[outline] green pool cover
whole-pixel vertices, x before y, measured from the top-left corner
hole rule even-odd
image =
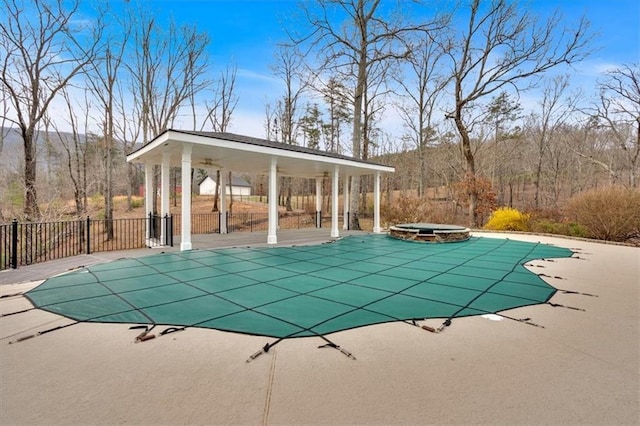
[[[522,266],[532,259],[570,257],[573,253],[567,249],[506,239],[473,238],[465,242],[444,244],[423,244],[392,239],[382,235],[349,236],[332,243],[310,246],[218,249],[165,253],[135,259],[123,259],[78,270],[47,280],[26,295],[36,307],[80,321],[199,327],[280,338],[326,335],[340,330],[393,321],[432,318],[451,318],[499,312],[517,307],[547,302],[557,290]]]

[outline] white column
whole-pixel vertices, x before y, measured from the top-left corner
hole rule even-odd
[[[382,231],[380,225],[380,172],[376,172],[374,180],[374,218],[373,233],[381,233]]]
[[[322,217],[321,219],[322,197],[322,182],[323,178],[321,177],[315,179],[316,187],[316,228],[320,228],[321,227],[321,223]]]
[[[180,250],[183,251],[192,249],[191,235],[191,164],[192,144],[183,143],[182,160],[182,186],[181,209],[181,239]]]
[[[272,156],[270,165],[269,174],[268,220],[268,231],[267,244],[277,244],[277,224],[278,220],[277,199],[277,157]]]
[[[334,166],[334,170],[332,178],[332,217],[331,234],[330,234],[332,238],[339,238],[338,221],[338,213],[339,209],[338,205],[339,185],[339,170],[338,166]]]
[[[217,183],[219,189],[220,199],[220,209],[219,207],[220,215],[220,233],[225,235],[228,231],[227,222],[227,209],[226,196],[227,188],[226,177],[226,173],[224,169],[220,169],[220,182]]]
[[[164,151],[162,156],[161,175],[161,245],[166,241],[167,232],[173,232],[171,230],[166,229],[167,221],[163,218],[169,214],[170,175],[170,154]]]
[[[149,217],[149,215],[153,213],[153,164],[146,162],[144,166],[145,176],[145,207],[146,217],[146,235],[147,245],[150,245],[151,231]]]
[[[349,192],[350,176],[345,175],[343,179],[343,230],[348,230],[349,221],[348,217],[349,213],[349,196],[350,196]]]

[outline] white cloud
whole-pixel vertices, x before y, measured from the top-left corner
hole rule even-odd
[[[230,125],[229,131],[235,133],[258,138],[265,138],[266,134],[264,126],[265,115],[257,113],[255,111],[240,109],[234,112]]]

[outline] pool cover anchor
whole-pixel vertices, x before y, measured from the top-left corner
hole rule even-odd
[[[272,347],[283,340],[283,338],[281,338],[272,343],[273,344],[267,343],[258,351],[250,356],[246,361],[246,363],[248,363],[254,360],[264,353],[268,353],[271,348]]]
[[[271,348],[285,339],[286,338],[280,338],[272,343],[267,343],[258,351],[251,355],[246,361],[246,363],[249,363],[257,358],[263,354],[268,353]],[[350,352],[321,335],[317,335],[328,343],[324,345],[318,346],[318,348],[330,347],[338,350],[351,359],[356,360],[356,357]]]
[[[319,350],[321,348],[325,348],[329,347],[337,350],[349,358],[353,360],[356,360],[356,358],[352,353],[331,341],[325,337],[321,335],[318,337],[320,337],[327,342],[326,344],[318,346]]]
[[[447,318],[438,328],[429,327],[431,326],[423,325],[421,328],[425,330],[436,334],[441,333],[444,329],[452,324],[451,318]]]
[[[155,324],[154,324],[150,327],[145,325],[137,326],[133,326],[129,327],[130,330],[135,329],[143,329],[143,331],[135,338],[134,343],[139,343],[147,341],[156,338],[155,334],[150,334],[151,331],[155,328]]]

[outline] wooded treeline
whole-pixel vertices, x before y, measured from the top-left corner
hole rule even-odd
[[[596,49],[597,42],[586,18],[569,19],[557,11],[544,20],[514,2],[502,0],[469,0],[435,14],[422,2],[399,2],[392,11],[378,0],[319,0],[301,3],[295,28],[286,28],[288,37],[275,47],[272,74],[281,81],[282,93],[265,104],[264,135],[267,139],[345,154],[396,166],[396,175],[385,178],[386,200],[393,203],[393,191],[404,191],[421,198],[449,200],[467,211],[468,223],[477,226],[486,218],[481,205],[489,192],[497,204],[534,210],[560,209],[569,197],[584,190],[616,184],[637,188],[640,156],[640,65],[625,63],[602,74],[595,89],[574,84],[565,66],[578,64]],[[86,215],[88,197],[103,195],[105,219],[113,216],[113,195],[134,195],[142,182],[139,168],[124,161],[126,154],[168,128],[229,132],[238,100],[235,64],[212,64],[209,54],[214,49],[208,35],[189,23],[163,22],[143,3],[129,2],[116,15],[106,2],[94,9],[91,21],[79,19],[80,0],[47,0],[34,3],[22,0],[0,0],[5,14],[0,20],[0,74],[1,100],[0,137],[1,221],[14,217],[35,221],[60,215],[62,200],[74,199],[73,215]],[[358,229],[358,211],[367,209],[362,194],[371,189],[369,181],[351,181],[351,227]],[[290,208],[292,194],[310,189],[307,183],[284,177],[281,181],[281,199]],[[247,176],[258,195],[265,181],[263,176]],[[388,117],[395,117],[403,124],[390,128]],[[206,171],[194,171],[194,181]],[[174,170],[172,180],[177,182],[179,170]]]

